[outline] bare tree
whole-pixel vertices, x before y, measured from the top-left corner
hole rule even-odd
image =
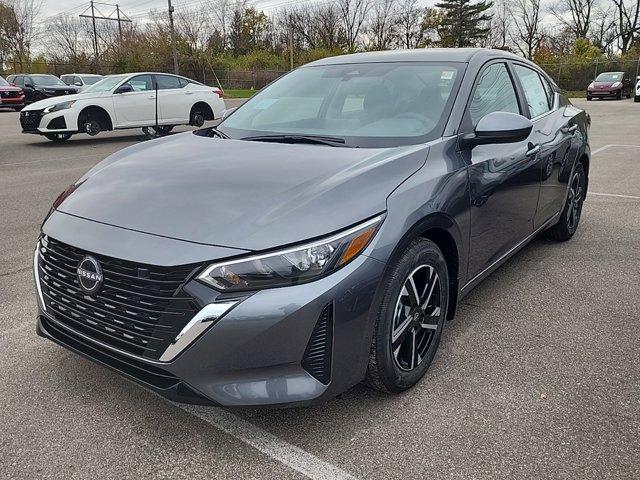
[[[423,21],[425,14],[425,9],[419,5],[418,0],[403,0],[399,6],[398,23],[399,42],[402,48],[412,49],[418,47],[423,40],[424,36]]]
[[[511,7],[511,13],[513,20],[513,29],[511,34],[511,38],[515,45],[522,55],[529,59],[533,59],[533,55],[540,45],[545,35],[541,32],[541,23],[542,19],[541,12],[541,0],[513,0]]]
[[[79,58],[84,56],[91,48],[91,41],[88,35],[86,23],[76,16],[68,15],[57,15],[48,22],[48,28],[47,43],[48,51],[55,59],[71,63],[75,63]]]
[[[557,3],[551,7],[551,12],[560,24],[569,28],[576,38],[587,38],[589,32],[591,17],[595,6],[600,0],[557,0]]]
[[[626,53],[636,40],[636,36],[640,37],[640,0],[632,0],[628,1],[622,0],[612,0],[616,7],[618,34],[618,46],[622,53]]]
[[[510,38],[510,33],[512,25],[512,13],[510,9],[509,0],[495,0],[493,7],[493,13],[491,23],[491,29],[487,41],[487,46],[504,50],[508,49],[507,43]]]
[[[11,45],[10,50],[13,55],[15,60],[19,63],[21,68],[24,68],[24,64],[28,62],[30,58],[31,50],[32,45],[37,33],[37,20],[42,6],[43,0],[12,0],[6,3],[13,8],[18,27],[13,38],[11,39]]]
[[[397,11],[397,0],[380,0],[372,7],[372,18],[369,26],[371,41],[369,48],[372,50],[385,50],[391,47],[397,35],[398,12]]]
[[[334,50],[344,47],[346,42],[344,30],[342,24],[342,15],[335,4],[328,4],[302,4],[283,12],[281,24],[287,37],[292,33],[298,49],[306,47],[313,49],[322,48],[329,50]]]
[[[358,41],[372,4],[370,0],[335,0],[342,22],[346,37],[348,51],[353,52],[357,51]]]
[[[592,15],[592,26],[589,37],[593,44],[599,47],[603,53],[609,53],[613,54],[612,48],[619,34],[616,22],[615,12],[611,5],[609,5],[605,8],[597,7]]]

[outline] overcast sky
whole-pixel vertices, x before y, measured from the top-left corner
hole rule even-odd
[[[131,17],[136,16],[139,18],[152,9],[167,9],[167,0],[102,0],[107,3],[118,4],[123,12]],[[80,14],[84,8],[88,7],[90,1],[72,0],[44,0],[41,13],[41,17],[47,17],[61,13]],[[290,5],[296,3],[307,3],[322,0],[248,0],[248,6],[254,6],[259,9],[267,10],[277,8],[286,4]],[[186,7],[203,3],[206,0],[172,0],[176,9],[180,9],[182,5]],[[115,8],[96,4],[103,14],[109,15]],[[420,0],[422,4],[429,5],[435,4],[435,0]]]

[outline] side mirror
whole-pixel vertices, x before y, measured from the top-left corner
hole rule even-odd
[[[74,85],[78,87],[82,87],[83,86],[82,82],[78,81],[79,82],[75,82]]]
[[[234,107],[227,109],[223,112],[222,119],[224,119],[227,117],[237,109],[237,107]]]
[[[528,138],[533,128],[532,122],[528,119],[521,115],[507,112],[492,112],[481,118],[477,125],[473,134],[467,134],[462,137],[462,141],[465,147],[472,148],[478,145],[489,144],[513,143],[523,141]]]
[[[34,88],[33,84],[25,82],[25,88],[29,88],[33,89]]]
[[[115,90],[114,94],[121,94],[126,93],[133,92],[133,88],[132,86],[128,84],[123,84],[125,85],[122,85]]]

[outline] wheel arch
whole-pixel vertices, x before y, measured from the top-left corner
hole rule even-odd
[[[582,164],[585,172],[585,197],[586,195],[586,191],[588,190],[589,178],[589,173],[590,159],[586,152],[579,157],[578,162]]]
[[[214,113],[212,108],[207,102],[203,101],[198,101],[191,107],[190,114],[190,120],[193,113],[196,109],[198,106],[198,108],[202,108],[205,114],[205,120],[215,120],[215,118]]]
[[[459,227],[452,217],[442,212],[434,212],[420,219],[407,230],[395,247],[390,257],[392,259],[401,254],[415,238],[425,238],[435,243],[443,254],[447,263],[449,278],[449,297],[447,319],[450,320],[454,318],[457,306],[458,294],[461,270],[460,265],[463,248],[462,235]]]
[[[103,131],[113,130],[113,122],[111,117],[107,110],[97,105],[90,105],[83,108],[80,112],[78,116],[78,130],[80,130],[80,121],[83,116],[92,113],[96,113],[99,117],[100,125]]]

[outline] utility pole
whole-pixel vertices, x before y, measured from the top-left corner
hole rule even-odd
[[[174,72],[176,75],[180,73],[179,72],[177,56],[176,41],[173,16],[174,8],[172,5],[171,0],[168,0],[168,6],[170,25],[172,45],[172,49],[174,68]]]
[[[94,59],[95,63],[94,70],[98,69],[97,68],[98,60],[98,42],[96,26],[96,20],[95,15],[94,4],[93,0],[91,0],[90,5],[93,30],[94,44]]]
[[[290,27],[289,45],[290,47],[290,70],[294,70],[294,51],[293,38],[294,40],[293,24],[291,24]]]
[[[96,25],[96,20],[116,21],[118,22],[118,26],[120,38],[122,41],[122,22],[126,22],[131,23],[131,21],[120,9],[118,4],[115,5],[106,3],[96,2],[91,0],[89,5],[79,16],[83,18],[89,18],[92,20],[93,36],[93,42],[95,62],[96,66],[93,68],[97,70],[98,56],[98,35]],[[109,7],[116,7],[109,15],[104,15],[97,6],[98,5]],[[90,9],[90,15],[87,13]]]

